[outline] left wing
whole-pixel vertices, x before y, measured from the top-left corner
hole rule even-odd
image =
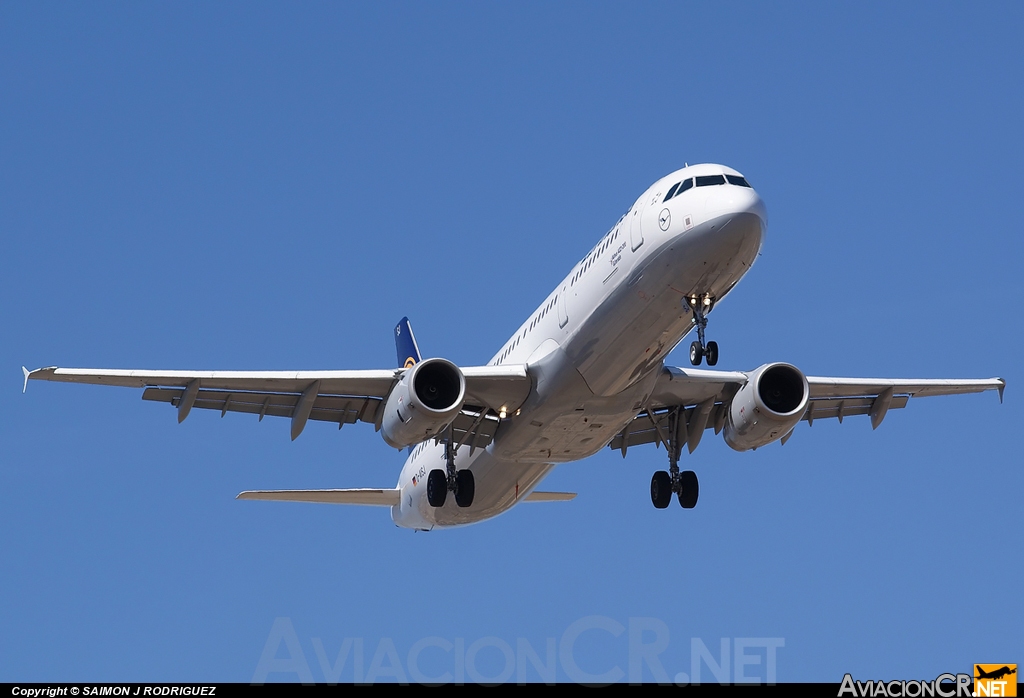
[[[696,448],[705,429],[714,428],[716,434],[722,430],[730,400],[750,379],[749,373],[675,367],[664,367],[646,407],[608,446],[625,452],[628,447],[649,443],[667,443],[674,438],[679,443],[686,443],[691,453]],[[870,379],[806,376],[809,392],[807,406],[800,420],[811,424],[818,419],[837,418],[841,423],[846,416],[870,415],[873,428],[878,428],[889,409],[905,408],[910,398],[983,392],[997,389],[1001,403],[1005,382],[1002,378],[978,379]],[[792,430],[780,439],[784,444],[791,435]],[[672,419],[674,414],[684,418]]]
[[[294,440],[303,430],[308,420],[334,422],[341,426],[359,421],[370,423],[379,428],[385,400],[406,369],[331,371],[168,371],[66,368],[50,367],[30,371],[24,369],[26,387],[29,380],[40,380],[144,388],[143,399],[169,403],[177,409],[179,423],[183,421],[193,408],[219,410],[222,416],[228,412],[241,412],[264,416],[291,418],[291,436]],[[475,447],[486,446],[494,436],[500,411],[517,409],[529,394],[531,383],[524,365],[471,367],[461,369],[466,381],[466,405],[453,424],[457,438],[472,432]]]

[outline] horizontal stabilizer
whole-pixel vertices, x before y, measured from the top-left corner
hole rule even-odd
[[[400,489],[327,489],[325,490],[282,490],[260,491],[246,491],[237,495],[236,499],[255,500],[306,502],[317,503],[346,504],[376,506],[393,506],[400,503]]]
[[[578,495],[576,493],[560,492],[534,491],[525,497],[524,502],[540,502],[569,501],[573,499]]]

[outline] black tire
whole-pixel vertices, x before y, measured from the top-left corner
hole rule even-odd
[[[672,493],[671,486],[671,479],[668,472],[664,471],[658,471],[653,474],[651,485],[651,496],[652,502],[656,508],[662,509],[667,508],[671,500]]]
[[[699,366],[704,353],[703,349],[698,341],[692,341],[690,348],[690,360],[692,365]]]
[[[435,469],[428,474],[427,483],[427,495],[428,503],[433,507],[438,508],[443,506],[445,502],[447,493],[447,478],[445,472],[441,470]]]
[[[694,508],[697,502],[699,494],[699,485],[697,477],[694,471],[685,471],[681,473],[681,488],[678,497],[679,502],[682,507],[688,509]]]
[[[475,479],[473,473],[469,470],[462,470],[457,472],[456,477],[456,486],[455,499],[458,506],[464,508],[471,506],[474,500],[475,488]]]
[[[707,344],[705,352],[706,359],[708,366],[714,366],[718,363],[719,351],[717,343],[718,342],[712,341]]]

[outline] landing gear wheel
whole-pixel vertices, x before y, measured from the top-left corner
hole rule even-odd
[[[716,341],[712,341],[707,344],[704,352],[708,366],[715,366],[718,361],[718,346]]]
[[[445,472],[436,468],[428,474],[427,483],[427,499],[430,506],[437,508],[442,507],[445,503],[447,492],[447,478]]]
[[[692,341],[690,348],[690,361],[692,365],[699,366],[704,354],[704,350],[699,341]]]
[[[671,479],[668,472],[664,471],[658,471],[653,474],[651,485],[651,495],[652,501],[655,507],[661,509],[667,508],[670,502],[672,493]]]
[[[469,470],[460,470],[456,476],[456,484],[455,499],[458,506],[464,508],[471,506],[473,502],[475,490],[475,481],[473,473]]]
[[[716,299],[707,292],[699,296],[695,294],[683,299],[683,304],[688,306],[693,314],[693,323],[697,330],[698,339],[691,344],[690,351],[690,360],[692,365],[699,366],[702,358],[706,358],[709,366],[717,365],[718,358],[718,347],[716,342],[705,342],[705,332],[707,325],[707,315],[714,305]]]
[[[689,509],[694,508],[697,502],[699,494],[699,486],[697,477],[694,471],[684,471],[680,474],[678,498],[680,505],[684,508]]]

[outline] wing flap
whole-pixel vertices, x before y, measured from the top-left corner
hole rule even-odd
[[[393,506],[400,503],[400,489],[327,489],[325,490],[289,490],[245,491],[237,495],[236,499],[246,500],[285,501],[314,503],[344,504],[374,506]]]
[[[193,407],[221,411],[222,415],[229,411],[259,415],[291,418],[300,398],[299,394],[204,390],[199,391]],[[378,409],[383,401],[378,398],[354,396],[337,396],[320,394],[316,397],[309,419],[337,423],[341,425],[361,421],[374,423]],[[143,393],[142,399],[168,403],[177,407],[184,393],[183,389],[149,387]]]
[[[810,423],[819,419],[836,418],[841,422],[846,417],[870,414],[875,401],[875,396],[868,397],[840,398],[813,398],[809,400],[807,409],[801,419]],[[910,395],[894,395],[887,409],[900,409],[906,407]]]

